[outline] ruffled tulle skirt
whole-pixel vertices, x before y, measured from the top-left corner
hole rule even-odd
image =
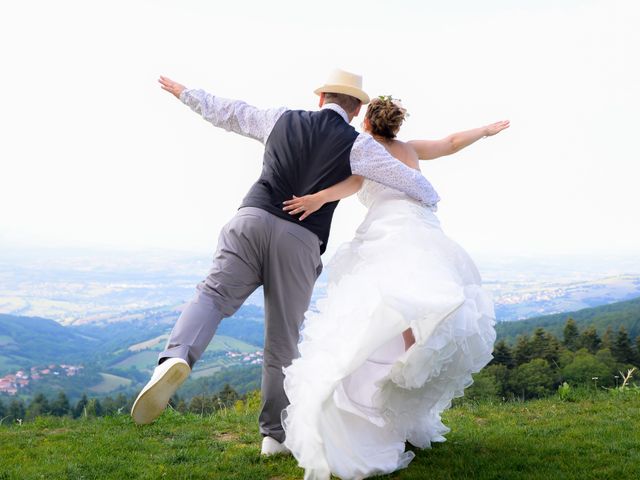
[[[444,234],[434,213],[410,201],[397,199],[372,207],[353,240],[341,246],[327,266],[329,275],[326,296],[317,302],[315,310],[307,312],[299,346],[300,355],[285,371],[285,389],[291,405],[282,413],[287,445],[305,472],[305,479],[327,479],[333,474],[343,479],[358,479],[394,471],[407,466],[415,454],[405,451],[405,441],[421,448],[429,448],[432,442],[443,442],[450,429],[441,422],[441,413],[473,383],[471,374],[479,371],[491,360],[496,335],[493,303],[489,294],[481,286],[481,278],[472,260],[460,246]],[[406,352],[402,332],[412,328],[415,342]]]

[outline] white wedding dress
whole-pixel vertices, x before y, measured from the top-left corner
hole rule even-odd
[[[358,195],[368,211],[353,240],[342,245],[327,266],[329,276],[326,296],[317,302],[315,311],[307,312],[299,346],[300,355],[285,371],[285,390],[291,403],[282,414],[287,446],[305,470],[305,479],[329,479],[332,473],[342,479],[358,479],[391,472],[407,466],[415,455],[405,451],[405,441],[421,448],[430,448],[432,442],[443,442],[450,429],[441,422],[441,414],[473,382],[471,374],[479,371],[491,360],[496,337],[494,307],[490,296],[481,286],[481,278],[472,260],[460,246],[444,234],[434,212],[400,192],[366,179]],[[402,331],[412,328],[416,343],[405,352]]]

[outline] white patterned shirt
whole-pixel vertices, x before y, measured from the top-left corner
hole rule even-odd
[[[426,178],[417,170],[409,167],[394,157],[368,133],[359,133],[350,152],[350,163],[352,174],[359,175],[389,187],[403,192],[435,211],[440,197]],[[275,124],[282,114],[289,110],[285,107],[270,109],[259,109],[242,101],[215,96],[199,89],[184,89],[180,96],[182,102],[215,126],[259,141],[265,144]],[[349,123],[348,114],[338,105],[333,103],[323,104],[322,109],[330,109],[340,114],[345,121]]]

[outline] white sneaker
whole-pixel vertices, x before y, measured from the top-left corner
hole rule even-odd
[[[291,454],[290,450],[282,443],[279,442],[273,438],[265,435],[262,442],[262,446],[261,455],[265,456],[269,456],[279,454]]]
[[[150,380],[140,393],[133,405],[131,412],[134,422],[139,425],[151,423],[162,414],[172,396],[189,375],[191,370],[187,362],[180,358],[169,358],[156,367]]]

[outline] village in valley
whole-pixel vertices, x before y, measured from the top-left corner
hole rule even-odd
[[[225,353],[227,357],[238,360],[245,364],[255,365],[259,365],[263,363],[263,351],[257,351],[253,353],[245,353],[229,351]]]
[[[49,375],[56,376],[65,376],[69,377],[77,375],[84,366],[78,365],[59,364],[59,365],[51,364],[43,367],[31,367],[29,371],[23,370],[19,370],[13,374],[8,374],[0,378],[0,393],[4,393],[10,395],[16,395],[20,389],[27,387],[31,384],[40,380]]]

